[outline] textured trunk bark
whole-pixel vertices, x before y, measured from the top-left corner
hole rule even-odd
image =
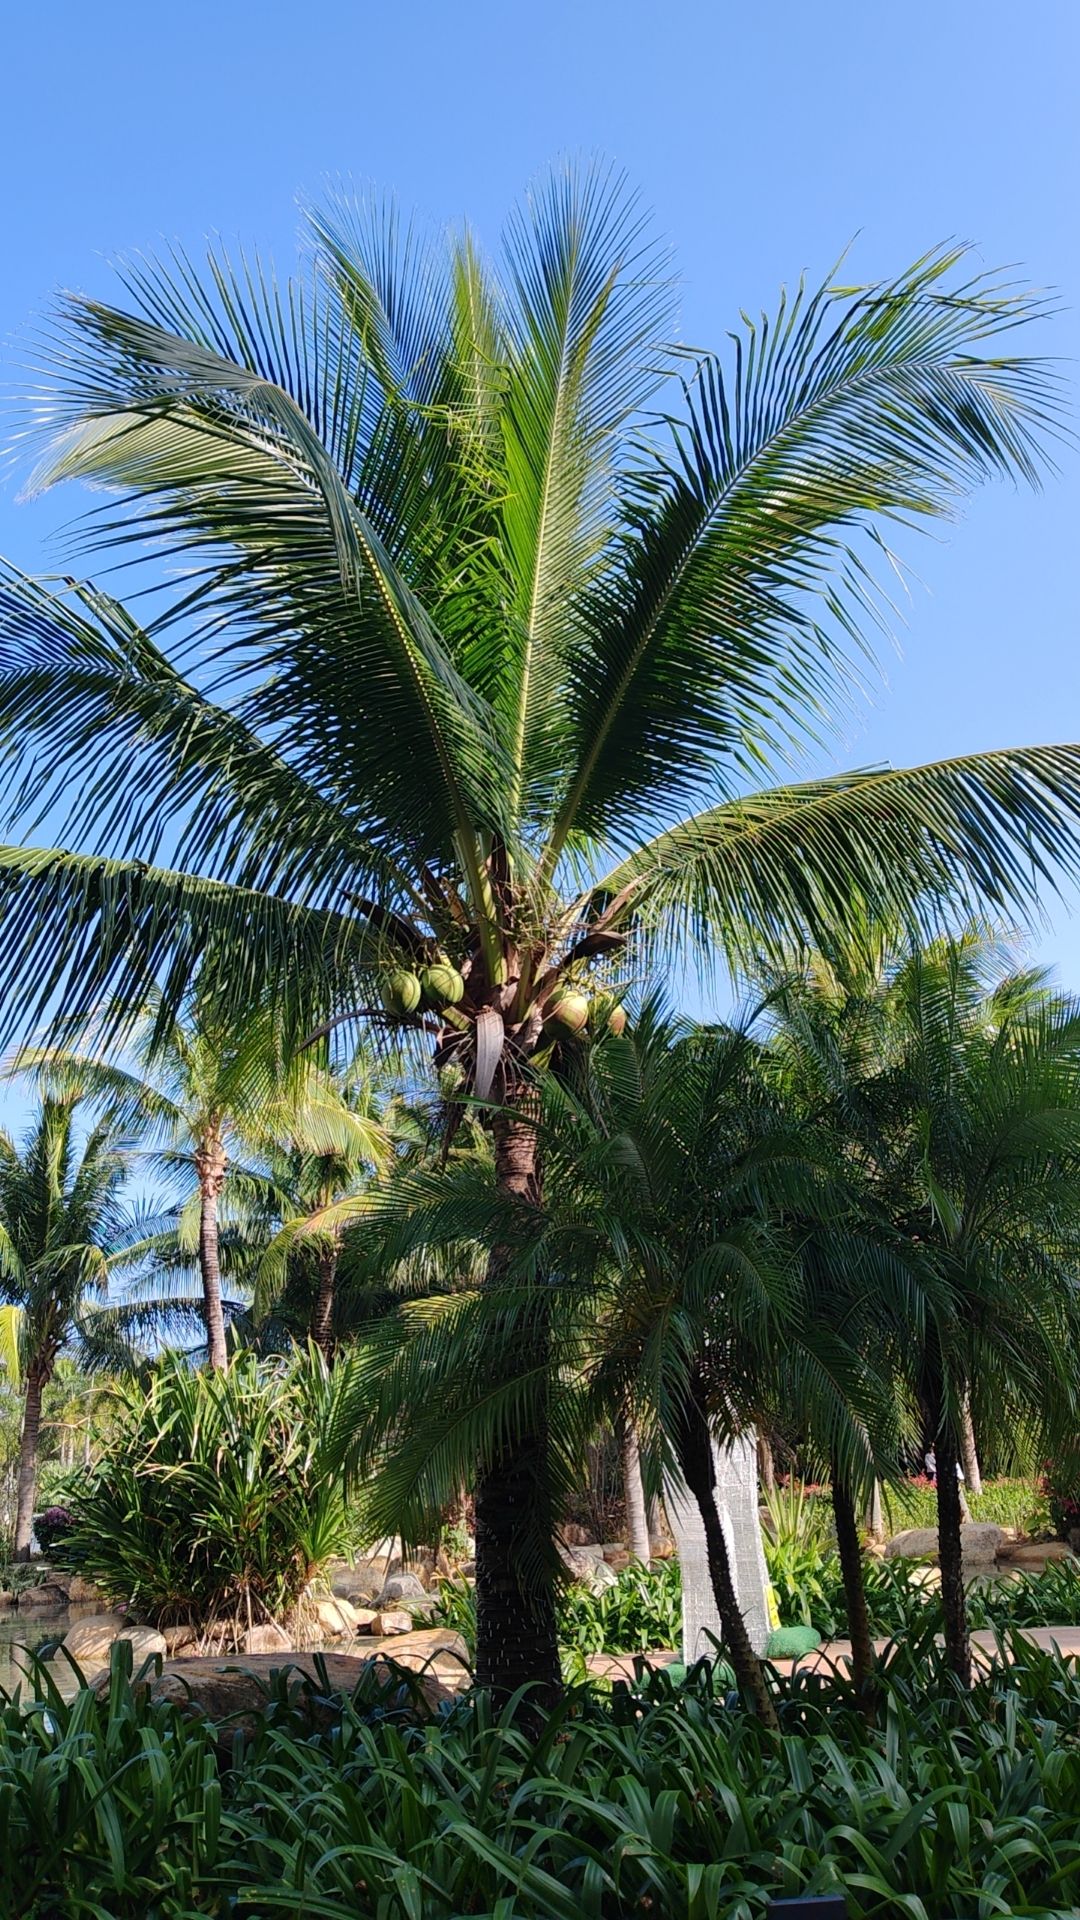
[[[775,1465],[772,1447],[767,1437],[763,1434],[759,1434],[757,1443],[759,1479],[764,1493],[769,1496],[775,1492]]]
[[[964,1398],[960,1432],[960,1450],[967,1491],[972,1497],[979,1497],[983,1490],[981,1473],[969,1397]]]
[[[725,1642],[740,1693],[748,1707],[771,1729],[778,1732],[778,1721],[762,1665],[755,1654],[738,1601],[724,1531],[715,1495],[715,1472],[710,1434],[703,1409],[692,1404],[686,1408],[678,1436],[679,1463],[687,1487],[698,1507],[704,1528],[710,1580]]]
[[[332,1330],[338,1250],[336,1245],[320,1249],[318,1264],[318,1286],[310,1330],[311,1339],[323,1355],[329,1367],[333,1363],[334,1345]]]
[[[871,1707],[874,1652],[863,1574],[863,1566],[854,1499],[835,1461],[830,1475],[838,1554],[842,1574],[849,1639],[851,1643],[851,1677],[860,1703],[866,1711]]]
[[[620,1422],[619,1438],[626,1519],[626,1546],[631,1559],[645,1566],[650,1564],[651,1555],[650,1538],[638,1440],[632,1421],[627,1419]]]
[[[224,1182],[228,1161],[220,1130],[214,1126],[205,1134],[196,1151],[195,1160],[201,1195],[199,1253],[209,1367],[222,1371],[228,1365],[221,1288],[218,1211],[218,1201]]]
[[[949,1667],[965,1688],[970,1687],[972,1676],[971,1652],[962,1559],[962,1492],[957,1473],[960,1452],[951,1420],[942,1417],[938,1422],[935,1441],[939,1552],[946,1660]]]
[[[552,1708],[562,1691],[553,1576],[553,1515],[551,1509],[546,1424],[541,1416],[532,1429],[494,1457],[479,1462],[475,1506],[477,1632],[476,1675],[478,1684],[490,1690],[497,1708],[503,1708],[520,1686],[530,1688],[524,1714]],[[496,1176],[502,1190],[534,1203],[540,1195],[536,1130],[521,1092],[514,1107],[508,1102],[493,1121]],[[547,1304],[539,1288],[532,1325],[522,1329],[522,1364],[541,1364],[548,1341]],[[488,1262],[488,1285],[498,1287],[504,1274],[505,1252],[495,1247]]]
[[[27,1374],[24,1401],[24,1413],[20,1444],[14,1541],[14,1559],[19,1562],[30,1561],[32,1529],[37,1479],[37,1467],[43,1391],[45,1380],[39,1368],[31,1367]]]

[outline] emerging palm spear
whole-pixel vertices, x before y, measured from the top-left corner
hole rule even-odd
[[[121,493],[120,514],[92,521],[94,542],[123,554],[147,536],[185,568],[173,605],[149,627],[87,584],[60,593],[8,571],[0,600],[0,721],[30,748],[12,794],[22,834],[60,801],[75,851],[2,850],[0,981],[12,1004],[135,1007],[153,982],[174,1007],[202,954],[213,955],[223,1007],[277,994],[303,1031],[387,999],[386,1018],[419,1028],[480,1097],[495,1095],[496,1177],[527,1200],[539,1177],[526,1093],[529,1065],[547,1045],[611,1014],[589,1004],[589,973],[657,943],[744,952],[826,929],[864,905],[933,919],[946,894],[1022,907],[1047,861],[1073,862],[1071,827],[1080,806],[1080,748],[1040,748],[749,792],[786,749],[807,740],[850,689],[862,634],[879,618],[880,523],[941,515],[967,486],[995,472],[1034,476],[1056,395],[1045,370],[1000,342],[1034,307],[1009,288],[958,279],[956,255],[934,254],[888,285],[800,293],[737,337],[729,372],[712,356],[668,349],[670,280],[619,180],[558,171],[511,221],[497,269],[466,238],[427,248],[388,214],[341,202],[309,218],[313,251],[306,276],[282,287],[255,262],[137,264],[126,272],[126,311],[73,297],[60,307],[44,413],[51,439],[38,484],[77,476]],[[527,1573],[549,1519],[534,1496],[543,1419],[481,1471],[478,1508],[479,1672],[502,1687],[557,1674],[552,1608]]]

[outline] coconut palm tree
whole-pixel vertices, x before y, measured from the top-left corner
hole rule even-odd
[[[264,1138],[258,1141],[266,1159],[277,1218],[255,1265],[254,1309],[258,1321],[279,1305],[287,1286],[292,1295],[298,1287],[306,1313],[307,1335],[331,1365],[337,1341],[338,1278],[344,1235],[357,1229],[369,1212],[373,1185],[392,1171],[396,1157],[423,1144],[423,1129],[401,1100],[388,1096],[387,1077],[370,1057],[361,1052],[339,1073],[322,1072],[309,1076],[285,1138]]]
[[[236,1022],[220,1019],[197,990],[188,994],[177,1018],[168,1018],[157,997],[145,1008],[130,1037],[126,1058],[67,1043],[24,1048],[13,1058],[11,1072],[36,1074],[44,1087],[74,1085],[85,1099],[101,1108],[143,1151],[143,1157],[182,1189],[177,1223],[146,1235],[139,1249],[158,1267],[181,1268],[197,1255],[209,1365],[218,1370],[227,1364],[225,1309],[222,1291],[221,1208],[227,1181],[240,1175],[238,1201],[265,1198],[266,1180],[262,1167],[233,1167],[238,1153],[256,1137],[262,1144],[286,1127],[297,1125],[303,1107],[307,1139],[328,1151],[342,1144],[338,1097],[313,1055],[286,1065],[276,1044],[274,1025],[263,1007]],[[350,1127],[350,1141],[358,1129],[370,1147],[370,1132],[358,1118]]]
[[[309,272],[285,286],[251,260],[139,262],[125,273],[125,305],[65,299],[39,419],[50,440],[33,485],[76,477],[122,496],[92,522],[91,541],[127,555],[141,538],[181,563],[183,579],[149,626],[93,585],[37,583],[9,568],[0,589],[0,724],[26,751],[4,762],[12,813],[25,834],[55,805],[67,846],[0,851],[0,991],[20,1018],[111,1001],[118,1022],[156,986],[173,1016],[209,954],[217,1005],[284,1004],[298,1035],[361,1012],[414,1031],[493,1112],[497,1176],[507,1197],[535,1205],[542,1179],[528,1085],[536,1058],[588,1029],[590,970],[636,949],[744,953],[800,933],[816,939],[866,900],[936,922],[944,895],[1028,907],[1035,876],[1074,858],[1080,748],[1051,747],[973,755],[935,766],[754,788],[847,702],[861,650],[883,614],[884,526],[934,520],[989,474],[1034,476],[1057,403],[1052,377],[1006,338],[1038,304],[938,251],[885,284],[800,290],[739,335],[732,362],[671,347],[672,274],[620,178],[557,169],[512,219],[495,266],[467,234],[429,246],[385,209],[340,199],[310,216]],[[525,1518],[533,1444],[483,1460],[477,1482],[479,1677],[501,1686],[503,1651],[528,1628],[539,1681],[559,1684],[552,1596],[525,1577],[546,1522]]]
[[[17,1334],[23,1405],[14,1542],[15,1559],[30,1558],[43,1395],[68,1344],[94,1346],[109,1316],[107,1308],[94,1308],[94,1297],[106,1294],[110,1269],[126,1251],[132,1224],[120,1196],[127,1169],[115,1128],[107,1121],[94,1126],[80,1146],[78,1099],[71,1095],[44,1099],[20,1150],[6,1133],[0,1133],[0,1292],[10,1307],[18,1309]]]

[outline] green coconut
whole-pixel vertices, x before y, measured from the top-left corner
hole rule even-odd
[[[578,1035],[585,1029],[589,1018],[590,1004],[586,995],[571,989],[558,990],[549,1005],[546,1022],[550,1029],[557,1034]]]
[[[464,981],[461,975],[450,963],[440,961],[423,968],[420,977],[420,984],[424,1005],[435,1010],[459,1004],[464,994]]]
[[[414,972],[400,968],[390,975],[384,984],[382,991],[383,1003],[389,1012],[402,1017],[413,1013],[419,1008],[421,997],[421,981]]]
[[[627,1018],[625,1010],[610,992],[600,992],[595,995],[590,1003],[588,1023],[590,1034],[598,1038],[608,1032],[618,1037],[626,1030]]]

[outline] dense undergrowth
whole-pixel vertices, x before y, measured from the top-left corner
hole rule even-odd
[[[1024,1648],[966,1697],[958,1693],[924,1640],[901,1651],[890,1673],[877,1727],[868,1732],[840,1684],[807,1678],[777,1682],[783,1735],[778,1741],[713,1693],[705,1670],[676,1686],[663,1674],[606,1698],[577,1689],[537,1742],[494,1719],[484,1697],[465,1698],[429,1727],[412,1725],[394,1697],[360,1696],[314,1733],[279,1686],[255,1740],[224,1742],[208,1727],[131,1694],[117,1656],[111,1698],[99,1703],[90,1694],[0,1713],[0,1911],[15,1917],[95,1916],[95,1920],[190,1920],[200,1916],[445,1920],[471,1914],[518,1920],[616,1920],[632,1915],[759,1920],[769,1896],[844,1887],[852,1915],[930,1920],[1070,1913],[1080,1908],[1080,1683],[1076,1670]]]

